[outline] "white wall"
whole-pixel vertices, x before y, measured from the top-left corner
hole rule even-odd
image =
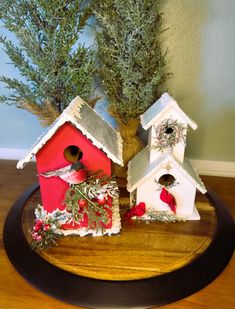
[[[26,149],[32,145],[37,137],[43,132],[44,128],[42,128],[35,116],[24,110],[16,108],[15,106],[9,106],[5,104],[0,104],[0,148],[17,148]],[[0,75],[2,75],[13,78],[20,78],[19,74],[12,64],[10,64],[10,60],[4,51],[1,45],[0,54]],[[2,27],[2,24],[0,24],[0,34],[14,40],[14,37]],[[9,91],[5,87],[3,83],[0,83],[0,95],[6,95]]]
[[[197,131],[190,131],[188,139],[187,154],[190,158],[208,160],[235,161],[235,69],[235,0],[167,0],[162,2],[162,9],[164,12],[164,26],[170,29],[164,35],[164,45],[168,47],[169,51],[168,56],[168,70],[174,74],[167,84],[169,91],[177,100],[183,109],[197,122],[199,127]]]

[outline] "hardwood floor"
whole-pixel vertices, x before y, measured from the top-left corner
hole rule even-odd
[[[72,305],[68,305],[42,293],[29,284],[25,279],[21,277],[11,264],[6,255],[3,244],[3,237],[2,232],[5,219],[7,214],[15,200],[31,185],[37,181],[35,165],[30,164],[20,171],[15,168],[16,162],[0,160],[0,270],[0,309],[55,309],[60,309],[79,308]],[[196,293],[186,298],[171,304],[161,307],[167,309],[175,309],[182,308],[187,309],[202,308],[229,309],[235,308],[235,255],[222,273],[213,282],[203,289]],[[215,191],[228,207],[235,219],[235,178],[214,177],[202,176],[205,185]]]

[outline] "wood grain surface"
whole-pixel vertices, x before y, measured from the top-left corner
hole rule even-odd
[[[194,241],[188,236],[187,223],[174,223],[175,234],[172,238],[171,225],[160,223],[160,230],[156,236],[154,225],[136,224],[131,228],[124,226],[123,233],[123,239],[119,236],[108,238],[112,245],[107,258],[110,259],[110,264],[115,260],[116,266],[105,272],[101,262],[107,249],[103,250],[104,246],[104,237],[95,240],[91,238],[91,242],[95,242],[94,246],[97,256],[97,264],[87,253],[87,242],[83,238],[71,237],[70,241],[66,237],[60,240],[68,250],[65,258],[61,262],[61,246],[46,252],[44,258],[49,260],[52,256],[62,268],[71,266],[71,257],[74,253],[74,245],[79,246],[80,250],[79,262],[75,262],[71,271],[75,272],[79,270],[92,277],[105,276],[110,279],[110,274],[118,264],[121,270],[115,272],[116,279],[128,279],[132,276],[139,277],[151,276],[176,268],[194,257],[209,244],[210,240],[214,233],[213,226],[215,226],[213,208],[202,198],[199,203],[199,210],[205,218],[205,222],[201,221],[195,222],[194,232],[198,232]],[[14,201],[23,193],[26,188],[36,181],[35,165],[31,164],[22,171],[15,170],[15,161],[0,161],[0,192],[1,196],[0,219],[1,230],[0,239],[0,265],[1,269],[0,284],[0,308],[4,309],[25,308],[79,308],[61,302],[45,295],[34,288],[21,277],[11,265],[4,251],[2,237],[2,230],[5,218]],[[182,300],[163,307],[164,308],[235,308],[235,273],[234,268],[235,264],[234,257],[220,276],[204,289]],[[235,195],[234,191],[235,179],[231,178],[209,177],[203,177],[204,182],[218,193],[230,208],[231,212],[235,215]],[[153,248],[162,254],[157,257],[153,255]],[[129,257],[133,255],[133,250],[138,256],[130,262]],[[155,264],[149,263],[149,257],[159,262]],[[143,266],[138,264],[140,257],[144,260]],[[127,263],[132,263],[131,271],[126,267]],[[119,251],[120,242],[125,246]],[[88,264],[92,264],[93,270],[89,270]],[[146,247],[147,240],[151,245]],[[86,258],[86,263],[80,262]],[[85,265],[81,271],[81,264]],[[30,218],[30,214],[24,215]],[[128,234],[124,231],[128,228]],[[136,240],[136,234],[140,235]],[[119,259],[115,258],[118,253]],[[143,247],[140,251],[136,249]],[[106,258],[105,263],[109,262]]]
[[[216,230],[216,217],[215,210],[206,197],[199,195],[196,203],[202,219],[198,221],[177,222],[169,224],[162,222],[152,222],[148,224],[145,222],[131,222],[133,223],[122,222],[122,229],[119,235],[99,237],[92,237],[88,236],[84,237],[71,236],[63,237],[57,241],[58,246],[40,252],[41,257],[57,267],[70,272],[90,278],[109,280],[131,280],[146,278],[166,273],[177,269],[187,264],[204,252],[213,238]],[[22,220],[26,238],[31,242],[28,231],[32,228],[34,210],[36,205],[41,204],[39,189],[28,201],[25,206]]]

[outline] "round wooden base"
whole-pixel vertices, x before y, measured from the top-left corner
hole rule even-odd
[[[7,255],[18,272],[32,284],[44,292],[66,302],[91,308],[103,307],[128,308],[146,308],[163,305],[185,297],[197,291],[207,285],[220,274],[232,256],[234,248],[234,223],[231,216],[223,204],[214,193],[209,191],[206,197],[198,196],[196,204],[201,216],[201,221],[193,221],[170,223],[155,223],[147,224],[143,222],[130,225],[124,222],[120,235],[99,237],[78,237],[74,236],[64,237],[58,242],[58,246],[44,251],[39,255],[31,250],[28,237],[28,229],[32,226],[34,218],[33,209],[40,201],[39,187],[36,183],[14,204],[7,217],[4,228],[4,242]]]

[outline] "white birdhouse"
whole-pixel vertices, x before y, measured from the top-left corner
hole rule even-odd
[[[148,146],[146,147],[129,162],[128,171],[128,190],[131,194],[131,199],[135,201],[135,204],[145,203],[146,207],[146,212],[145,217],[148,218],[147,211],[162,211],[187,220],[199,220],[200,216],[194,204],[195,199],[196,189],[204,193],[206,192],[204,185],[190,163],[184,156],[186,141],[186,137],[188,125],[193,129],[197,129],[197,124],[188,117],[180,108],[177,103],[168,93],[164,93],[159,100],[146,111],[141,117],[141,123],[144,129],[149,131],[149,135]]]

